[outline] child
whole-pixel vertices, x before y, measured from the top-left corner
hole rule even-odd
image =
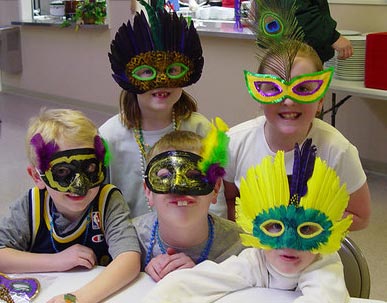
[[[101,135],[107,140],[112,153],[112,161],[110,167],[110,181],[121,189],[134,217],[149,212],[144,192],[138,189],[142,187],[146,164],[145,157],[151,146],[164,135],[175,130],[190,130],[204,137],[210,128],[210,122],[202,115],[196,112],[197,108],[196,101],[181,88],[198,82],[202,72],[204,61],[199,37],[192,23],[189,27],[183,17],[179,18],[175,13],[171,14],[162,9],[164,0],[160,0],[161,10],[153,10],[147,3],[141,2],[147,9],[150,22],[149,26],[144,13],[135,15],[133,27],[129,21],[127,25],[122,25],[111,45],[111,54],[109,54],[114,79],[123,89],[120,100],[120,114],[113,117],[103,124],[100,128]],[[226,217],[226,205],[224,201],[212,206],[211,210],[220,215]]]
[[[101,274],[89,283],[70,294],[62,295],[52,298],[53,302],[99,302],[132,281],[138,275],[140,268],[140,248],[134,228],[129,219],[129,210],[119,190],[110,184],[103,185],[108,157],[109,156],[94,124],[80,112],[72,110],[53,109],[42,111],[39,116],[31,121],[26,138],[27,153],[30,163],[27,170],[36,185],[10,207],[10,215],[0,220],[0,272],[11,273],[66,271],[79,266],[90,269],[97,265],[108,266]]]
[[[258,74],[245,72],[246,84],[250,93],[255,100],[261,103],[264,115],[238,125],[230,129],[230,159],[224,180],[226,198],[229,209],[229,218],[233,220],[235,199],[239,194],[240,178],[245,175],[248,168],[260,162],[265,155],[274,155],[277,150],[284,150],[287,172],[291,174],[292,152],[295,143],[302,143],[306,137],[311,137],[318,148],[318,156],[327,161],[328,165],[336,170],[342,182],[347,184],[347,188],[350,194],[350,200],[345,215],[354,214],[351,230],[357,230],[365,228],[368,224],[370,213],[370,195],[365,174],[362,168],[357,149],[336,129],[325,122],[315,117],[322,107],[324,95],[328,88],[333,73],[331,69],[323,70],[321,61],[313,48],[302,42],[303,34],[296,22],[289,25],[283,20],[283,26],[273,33],[267,31],[265,26],[255,28],[257,35],[257,43],[266,47],[267,51],[259,47],[257,55],[261,62]],[[290,15],[285,17],[292,21],[295,6],[287,9]],[[256,13],[257,24],[267,16]],[[277,35],[275,39],[271,39],[271,34]],[[261,3],[257,0],[257,7],[261,7]],[[266,13],[271,8],[265,8]],[[293,38],[289,40],[286,35]]]
[[[252,287],[274,288],[281,290],[298,290],[302,294],[292,302],[346,303],[350,299],[345,284],[342,262],[337,252],[351,222],[351,216],[341,219],[348,200],[348,195],[343,184],[340,188],[340,182],[335,172],[319,158],[315,158],[315,149],[311,144],[311,140],[307,140],[301,150],[296,146],[292,180],[288,182],[283,151],[279,151],[274,159],[270,156],[265,157],[261,164],[248,170],[246,179],[241,180],[241,195],[237,205],[237,222],[248,234],[241,235],[243,243],[254,248],[247,248],[237,256],[233,256],[218,265],[210,261],[206,261],[192,269],[174,272],[164,279],[149,293],[143,302],[198,302],[202,303],[213,302],[229,293]]]
[[[244,248],[239,239],[240,230],[234,222],[225,219],[208,213],[210,205],[217,203],[217,196],[221,182],[221,175],[217,172],[212,181],[208,178],[203,176],[204,172],[199,168],[202,158],[209,143],[193,132],[187,131],[174,131],[161,138],[153,147],[148,156],[150,161],[147,167],[144,188],[150,205],[157,211],[134,218],[133,223],[136,229],[142,248],[142,262],[144,270],[157,282],[173,270],[191,267],[207,259],[217,262],[221,262],[230,256],[239,253]],[[226,145],[220,144],[220,148],[214,148],[208,152],[227,155]],[[225,134],[220,131],[218,137],[223,135],[223,141],[227,140]],[[222,164],[217,166],[219,171],[223,171]],[[218,156],[215,161],[222,161]]]

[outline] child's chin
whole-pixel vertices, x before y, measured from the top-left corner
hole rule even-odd
[[[298,275],[301,270],[301,269],[295,266],[283,265],[285,266],[278,266],[281,268],[275,267],[275,269],[282,275],[288,277],[292,277]]]

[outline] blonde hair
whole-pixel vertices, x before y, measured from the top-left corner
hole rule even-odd
[[[128,129],[136,127],[139,127],[141,119],[141,112],[140,108],[138,104],[137,94],[133,93],[123,90],[120,96],[120,118],[122,122]],[[189,94],[183,90],[181,96],[178,101],[174,104],[173,109],[174,109],[176,122],[186,119],[190,117],[192,113],[197,111],[197,103],[195,99]]]
[[[161,153],[167,151],[175,150],[179,150],[191,152],[199,155],[202,151],[203,146],[202,145],[202,140],[203,138],[199,135],[193,132],[189,131],[174,131],[165,135],[160,139],[155,144],[147,154],[147,161],[149,162],[152,158]]]
[[[37,165],[37,161],[35,151],[30,141],[33,136],[39,133],[42,137],[45,143],[52,142],[59,143],[68,143],[75,146],[78,145],[81,147],[88,146],[94,146],[94,139],[98,132],[97,128],[93,122],[85,116],[82,112],[69,109],[47,109],[43,108],[40,112],[38,116],[32,118],[30,121],[26,137],[26,148],[27,156],[31,164],[35,166]]]

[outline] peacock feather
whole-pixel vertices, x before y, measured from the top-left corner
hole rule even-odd
[[[257,58],[262,64],[261,68],[267,73],[275,74],[287,81],[291,80],[290,73],[292,64],[300,46],[304,39],[304,34],[302,29],[298,24],[295,14],[297,8],[294,1],[266,0],[254,0],[249,17],[249,27],[255,33],[257,48]],[[270,53],[270,60],[265,60],[265,57]]]

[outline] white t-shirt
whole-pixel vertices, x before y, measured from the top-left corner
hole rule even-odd
[[[312,138],[312,144],[316,145],[317,149],[317,156],[326,161],[329,166],[334,169],[340,178],[341,184],[346,183],[348,192],[352,193],[359,189],[366,181],[366,176],[362,167],[357,149],[335,128],[320,119],[315,118],[313,122],[307,138]],[[259,164],[264,157],[268,155],[275,156],[275,152],[271,151],[266,140],[264,133],[264,127],[266,120],[265,116],[261,116],[232,127],[228,133],[230,137],[229,154],[229,161],[224,179],[229,182],[234,183],[239,189],[241,177],[245,177],[248,169],[252,166]],[[293,150],[285,153],[286,170],[288,175],[292,174],[294,155]],[[299,144],[301,146],[303,142]]]
[[[266,259],[262,250],[248,247],[237,256],[232,256],[221,263],[217,264],[211,261],[205,261],[190,269],[181,269],[170,273],[153,288],[144,299],[142,303],[164,302],[205,303],[213,302],[230,293],[247,288],[257,287],[266,288],[273,288],[283,290],[297,290],[302,293],[292,302],[297,303],[345,303],[349,301],[349,295],[346,288],[342,264],[338,254],[319,255],[315,261],[301,272],[292,275],[279,273]]]
[[[127,128],[120,120],[119,115],[115,115],[104,123],[99,129],[100,134],[108,143],[112,155],[112,159],[109,169],[109,182],[117,186],[121,191],[130,208],[132,218],[149,212],[147,203],[143,188],[143,184],[141,166],[141,155],[132,130]],[[210,123],[207,118],[197,112],[193,112],[189,118],[180,122],[179,130],[183,130],[192,131],[204,137],[210,129]],[[173,131],[172,122],[169,126],[163,129],[152,131],[143,131],[144,140],[148,145],[153,146],[162,136]],[[211,204],[210,211],[220,216],[227,217],[227,209],[223,192],[219,196],[217,204]]]

